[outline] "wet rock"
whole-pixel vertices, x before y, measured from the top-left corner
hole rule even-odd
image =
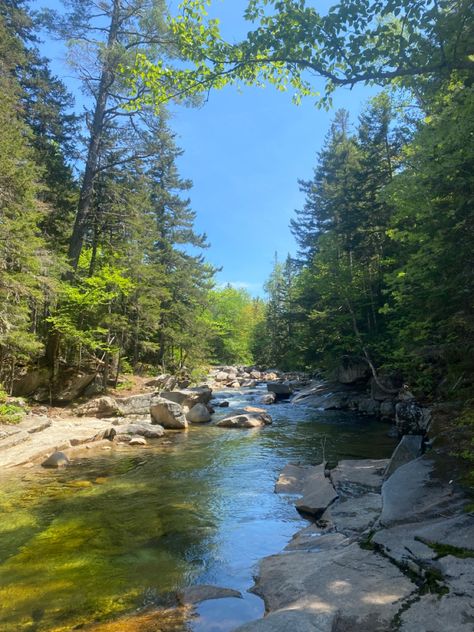
[[[109,396],[103,396],[90,401],[78,407],[75,411],[78,416],[94,416],[100,418],[112,417],[118,415],[120,411],[119,406],[115,399]]]
[[[414,459],[418,458],[422,452],[423,437],[420,435],[404,435],[392,455],[384,475],[385,479],[388,479],[398,468]]]
[[[295,507],[301,512],[317,517],[321,516],[329,505],[331,505],[338,496],[330,480],[325,475],[325,463],[312,468],[310,472],[306,476],[303,483],[302,498],[295,501]]]
[[[134,436],[129,440],[129,445],[134,446],[146,446],[147,442],[145,438],[141,436]]]
[[[230,403],[226,400],[219,402],[216,405],[216,406],[221,408],[225,407],[229,407]]]
[[[137,415],[145,415],[150,413],[150,406],[153,395],[150,393],[145,393],[122,398],[117,398],[116,400],[120,414],[124,416]]]
[[[196,585],[187,588],[177,595],[179,602],[186,605],[189,604],[195,604],[203,601],[224,598],[242,598],[242,594],[237,590],[210,585]]]
[[[275,393],[271,392],[269,392],[261,397],[260,399],[260,403],[265,405],[269,405],[274,404],[277,398]]]
[[[150,412],[153,422],[159,424],[166,429],[178,429],[182,430],[188,428],[188,423],[182,408],[178,403],[159,397],[154,397],[151,402]]]
[[[58,451],[49,456],[46,460],[41,463],[42,467],[49,468],[60,468],[65,467],[70,464],[69,458],[62,452]]]
[[[431,413],[430,409],[422,407],[414,401],[408,400],[410,401],[402,401],[397,403],[395,409],[396,418],[395,421],[396,427],[400,435],[409,434],[419,434],[424,435],[428,430],[431,420]]]
[[[186,415],[187,421],[194,423],[203,423],[211,421],[211,414],[206,405],[201,403],[198,403],[192,407]]]
[[[255,428],[273,423],[270,415],[263,413],[248,413],[246,414],[240,414],[225,418],[219,421],[216,425],[220,427],[233,428]]]

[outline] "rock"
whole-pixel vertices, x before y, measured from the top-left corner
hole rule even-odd
[[[279,377],[277,373],[275,372],[266,372],[265,374],[261,376],[262,380],[267,381],[273,381],[279,379]]]
[[[221,371],[217,373],[215,377],[215,380],[219,382],[226,382],[229,378],[229,374],[223,371]]]
[[[384,526],[390,526],[402,522],[415,522],[438,517],[443,510],[453,511],[462,504],[462,497],[455,493],[451,485],[439,479],[435,472],[435,463],[427,454],[401,466],[383,483],[382,491],[383,508],[379,523]]]
[[[399,467],[420,456],[422,452],[423,437],[420,435],[404,435],[392,455],[383,478],[388,479]]]
[[[198,603],[202,601],[225,598],[242,598],[242,594],[237,590],[210,585],[196,585],[187,588],[177,595],[180,603],[185,605]]]
[[[120,414],[124,416],[135,415],[145,415],[150,413],[150,407],[153,394],[151,393],[145,393],[122,398],[117,398],[116,400]]]
[[[41,463],[42,467],[49,468],[59,468],[64,467],[70,464],[69,458],[62,452],[57,451],[59,452],[55,452],[44,461]]]
[[[19,424],[20,428],[24,430],[30,434],[33,434],[44,430],[52,425],[52,420],[45,416],[29,415]]]
[[[54,395],[53,400],[55,404],[62,405],[73,401],[79,398],[88,386],[93,382],[96,377],[96,373],[88,373],[71,369],[62,371],[58,383],[53,390]],[[45,400],[37,400],[41,402]]]
[[[32,395],[39,389],[48,389],[51,377],[51,371],[47,368],[40,368],[36,369],[33,369],[14,381],[12,391],[14,396],[27,397]]]
[[[365,531],[373,525],[380,515],[382,507],[382,501],[380,493],[368,493],[360,496],[349,498],[333,504],[330,511],[332,520],[338,532],[348,535],[352,535],[359,534]]]
[[[340,366],[336,369],[335,376],[337,381],[343,384],[351,384],[362,381],[366,381],[369,375],[370,371],[367,361],[345,357]]]
[[[293,393],[293,389],[289,381],[284,382],[273,382],[267,384],[267,389],[270,393],[274,393],[277,398],[289,398]]]
[[[251,406],[247,406],[242,409],[246,412],[253,413],[266,413],[265,409],[264,409],[257,407]]]
[[[340,410],[348,409],[357,410],[360,399],[367,398],[360,391],[356,390],[354,386],[341,384],[333,382],[322,382],[318,381],[305,388],[292,398],[292,403],[297,404],[303,404],[325,410]]]
[[[242,626],[239,631],[267,630],[273,632],[277,630],[313,630],[317,632],[384,632],[391,629],[391,622],[405,599],[417,588],[393,563],[370,551],[364,550],[355,543],[339,548],[330,548],[316,552],[310,551],[287,552],[266,558],[261,562],[258,580],[253,591],[264,598],[267,611],[281,615],[299,613],[303,618],[296,618],[295,622],[304,621],[304,627],[295,627],[287,617],[284,628],[273,626],[274,615],[270,614],[261,621]]]
[[[310,612],[290,610],[283,611],[272,613],[262,619],[248,623],[238,627],[234,632],[321,632],[323,628],[319,626],[319,615]]]
[[[78,416],[95,416],[99,418],[110,417],[118,415],[120,411],[118,404],[115,399],[109,396],[103,396],[85,403],[78,407],[75,411]]]
[[[275,493],[303,494],[303,488],[305,479],[309,472],[313,469],[312,466],[303,466],[291,464],[287,464],[280,474],[277,482],[275,485]]]
[[[395,407],[396,419],[395,421],[397,429],[400,435],[409,434],[419,434],[424,435],[428,430],[431,420],[431,411],[427,408],[422,407],[415,402],[416,401],[406,401],[398,402]]]
[[[274,404],[277,398],[275,393],[271,392],[269,392],[261,397],[259,401],[260,401],[261,404],[268,405]]]
[[[229,401],[225,400],[220,402],[219,402],[215,405],[218,407],[229,407]]]
[[[154,397],[151,402],[150,412],[153,422],[159,424],[166,429],[186,429],[188,424],[182,408],[178,403],[159,397]]]
[[[338,493],[347,496],[354,496],[379,490],[382,486],[384,473],[388,463],[387,459],[378,460],[368,459],[362,460],[343,460],[338,463],[337,467],[330,471],[331,479]]]
[[[258,383],[254,380],[244,380],[240,382],[240,386],[244,388],[255,388],[257,384]]]
[[[121,435],[125,434],[135,436],[140,436],[152,439],[161,438],[164,434],[164,428],[160,425],[148,423],[129,423],[113,427],[116,433]]]
[[[205,404],[199,403],[192,407],[186,415],[187,421],[194,423],[203,423],[211,421],[211,415],[208,409]]]
[[[177,378],[168,374],[162,374],[155,377],[145,382],[145,386],[159,390],[164,389],[168,390],[172,390],[176,385]]]
[[[247,413],[245,414],[240,414],[225,418],[217,422],[216,426],[230,428],[255,428],[273,423],[270,415],[263,413]]]
[[[147,445],[147,442],[145,438],[141,436],[134,436],[129,440],[129,445],[134,446],[143,446]]]
[[[295,506],[298,511],[311,515],[317,518],[321,516],[329,505],[331,505],[338,496],[334,488],[329,479],[325,477],[325,465],[324,463],[310,469],[311,470],[304,479],[303,483],[302,498],[295,501]]]
[[[29,432],[15,427],[13,431],[2,432],[0,436],[0,449],[5,450],[16,446],[26,441],[30,441],[31,437]]]
[[[380,412],[380,402],[376,400],[369,398],[361,398],[358,403],[358,409],[361,413],[369,415],[378,415]]]
[[[250,373],[250,378],[254,380],[260,380],[261,378],[261,372],[256,370],[252,370]]]
[[[402,382],[399,378],[395,377],[379,376],[378,379],[379,385],[372,376],[370,383],[370,394],[371,398],[380,401],[392,400],[398,396],[398,391],[402,386]]]
[[[104,389],[103,379],[101,375],[96,375],[92,381],[85,389],[82,395],[87,398],[91,398],[96,396],[104,392],[105,388]]]
[[[454,595],[436,595],[428,594],[422,596],[405,611],[401,612],[400,623],[398,630],[402,632],[472,632],[474,624],[474,610],[472,598]]]
[[[198,403],[206,404],[212,399],[212,391],[208,386],[204,386],[186,389],[182,389],[178,391],[163,391],[160,393],[160,397],[178,404],[183,407],[186,407],[190,409]]]
[[[312,524],[295,534],[289,544],[285,547],[284,551],[295,551],[299,550],[316,551],[321,551],[329,549],[334,549],[341,546],[346,546],[351,542],[343,533],[331,533],[321,534],[321,529],[316,525]]]
[[[395,402],[392,400],[385,400],[380,403],[380,416],[382,420],[389,420],[391,421],[395,419]]]

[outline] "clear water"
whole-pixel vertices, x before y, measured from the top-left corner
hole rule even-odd
[[[305,524],[287,497],[274,494],[274,483],[286,462],[320,463],[324,446],[326,460],[388,456],[394,446],[386,424],[349,413],[325,412],[284,403],[267,407],[274,420],[273,426],[250,430],[223,429],[211,425],[193,426],[188,432],[171,434],[143,448],[122,447],[84,452],[67,470],[53,471],[36,467],[28,471],[3,473],[0,479],[0,631],[5,632],[60,632],[73,629],[180,632],[227,632],[244,622],[263,615],[262,601],[248,592],[258,559],[282,550],[293,534]],[[228,599],[203,602],[196,610],[142,611],[146,604],[166,604],[169,594],[188,585],[208,583],[241,590],[245,599]],[[230,400],[231,408],[217,410],[216,417],[226,416],[234,409],[257,402],[261,393],[228,391],[217,396]],[[130,618],[107,624],[99,624],[126,614]]]

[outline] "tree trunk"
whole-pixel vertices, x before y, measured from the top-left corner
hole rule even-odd
[[[104,56],[102,72],[98,89],[89,143],[86,163],[73,230],[70,241],[68,254],[70,262],[74,270],[77,269],[91,210],[94,183],[97,172],[100,147],[104,129],[104,122],[110,88],[114,80],[114,71],[113,64],[110,58],[110,53],[117,41],[120,18],[120,0],[114,0],[110,26]]]

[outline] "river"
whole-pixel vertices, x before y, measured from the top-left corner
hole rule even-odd
[[[331,464],[342,458],[383,458],[389,456],[396,442],[387,435],[390,426],[373,419],[342,412],[323,412],[300,405],[281,403],[268,407],[274,424],[261,429],[241,430],[194,425],[187,432],[169,434],[143,448],[119,447],[108,450],[84,451],[67,469],[55,471],[40,468],[2,473],[0,497],[0,627],[3,632],[65,632],[74,629],[103,629],[92,624],[143,608],[146,604],[166,604],[175,591],[194,584],[212,584],[241,590],[244,598],[206,601],[192,615],[180,613],[180,620],[168,623],[157,614],[153,622],[136,628],[122,621],[115,630],[229,632],[239,624],[263,615],[263,602],[248,591],[258,559],[280,551],[296,531],[306,525],[287,496],[274,494],[274,484],[286,462],[319,463],[324,456]],[[230,408],[217,408],[216,419],[246,405],[256,405],[262,391],[228,391],[215,396],[230,401]]]

